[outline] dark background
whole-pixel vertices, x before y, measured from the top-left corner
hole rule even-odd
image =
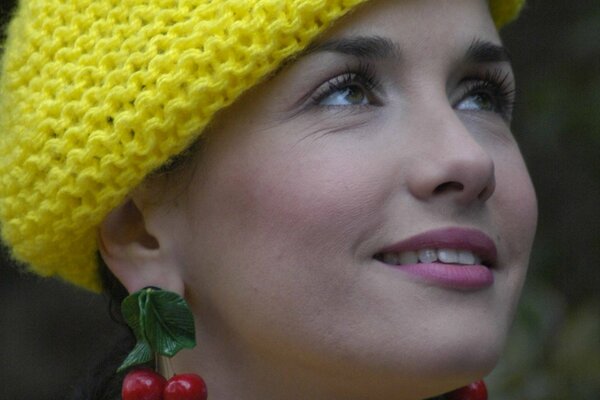
[[[600,195],[600,4],[595,0],[561,1],[557,0],[529,1],[519,20],[503,30],[503,38],[513,57],[519,90],[514,127],[538,193],[540,212],[539,228],[528,280],[506,353],[496,371],[487,380],[494,400],[598,400],[600,396],[600,217],[598,210]],[[64,398],[96,354],[105,352],[111,345],[109,339],[113,330],[106,299],[51,280],[44,280],[18,273],[0,254],[0,400],[45,400]],[[6,20],[11,0],[0,2],[1,19]]]

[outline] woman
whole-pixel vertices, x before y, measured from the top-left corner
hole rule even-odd
[[[95,252],[99,252],[110,273],[131,293],[152,285],[184,296],[195,318],[197,347],[181,352],[170,360],[174,371],[200,373],[207,383],[211,399],[420,399],[439,395],[484,377],[498,361],[523,283],[535,229],[537,209],[534,191],[510,126],[515,87],[510,61],[495,29],[517,13],[521,5],[508,2],[413,0],[254,2],[159,2],[155,5],[86,1],[76,5],[47,0],[23,3],[9,33],[2,78],[1,200],[2,232],[17,258],[30,264],[37,273],[59,276],[89,289],[100,289]]]

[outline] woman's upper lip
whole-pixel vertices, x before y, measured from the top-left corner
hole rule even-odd
[[[380,254],[393,252],[398,253],[409,251],[417,251],[423,249],[443,249],[468,250],[479,256],[484,264],[492,267],[496,264],[497,254],[496,246],[493,240],[487,235],[479,230],[470,228],[452,227],[432,230],[421,233],[381,249],[377,254]]]

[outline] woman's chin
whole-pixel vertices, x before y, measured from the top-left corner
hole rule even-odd
[[[424,397],[445,392],[483,378],[494,369],[500,358],[504,343],[504,337],[486,337],[479,337],[477,341],[469,340],[441,340],[436,343],[433,339],[429,345],[403,354],[398,354],[396,360],[388,359],[389,364],[385,365],[386,373],[379,376],[388,375],[387,381],[407,384],[413,389],[424,393]],[[390,351],[387,356],[393,356]],[[433,389],[434,394],[429,393]]]

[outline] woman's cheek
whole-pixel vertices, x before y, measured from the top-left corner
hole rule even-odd
[[[535,190],[523,158],[515,142],[512,149],[506,153],[505,157],[496,161],[496,196],[494,209],[497,215],[497,222],[506,236],[515,247],[506,252],[514,257],[523,257],[523,253],[528,254],[534,237],[537,224],[537,200]]]
[[[269,220],[274,234],[279,234],[283,230],[292,237],[292,243],[301,238],[301,243],[310,244],[314,252],[325,243],[334,243],[342,248],[350,246],[356,235],[364,226],[369,224],[374,210],[381,209],[381,201],[386,197],[383,192],[388,190],[380,185],[381,179],[374,176],[373,165],[360,162],[360,157],[350,152],[324,148],[317,152],[298,152],[276,160],[266,168],[259,166],[260,170],[245,177],[246,184],[249,218],[258,215],[261,220]]]
[[[524,161],[518,148],[516,144],[509,151],[496,151],[504,157],[498,156],[496,160],[496,191],[491,199],[489,206],[493,213],[493,222],[497,226],[499,255],[499,262],[503,267],[505,274],[500,279],[505,280],[503,287],[507,288],[506,295],[506,307],[509,323],[515,311],[528,268],[529,260],[537,223],[537,201],[535,191]]]

